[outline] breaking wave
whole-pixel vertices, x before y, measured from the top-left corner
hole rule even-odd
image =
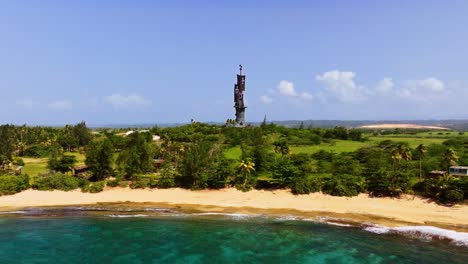
[[[459,232],[451,230],[430,226],[413,226],[393,227],[389,227],[377,225],[373,225],[362,228],[363,230],[377,234],[396,234],[419,239],[426,240],[445,240],[450,241],[457,245],[464,246],[468,246],[468,233],[464,232]]]
[[[110,214],[112,215],[107,215],[108,217],[117,218],[127,218],[144,217],[148,217],[148,215],[142,214],[132,214],[134,215],[130,214]]]

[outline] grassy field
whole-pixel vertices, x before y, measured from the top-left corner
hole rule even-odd
[[[445,138],[425,138],[411,137],[405,136],[407,137],[383,136],[378,136],[376,137],[369,137],[369,142],[376,143],[378,143],[384,140],[390,140],[398,142],[405,142],[409,143],[410,147],[414,148],[421,144],[427,145],[434,144],[440,144],[446,140]]]
[[[447,140],[447,136],[445,137],[431,135],[427,133],[420,133],[424,135],[417,137],[416,135],[412,135],[374,136],[366,137],[367,141],[362,142],[346,140],[336,140],[331,143],[322,143],[318,145],[290,146],[290,152],[294,154],[303,153],[311,154],[321,150],[328,151],[332,151],[336,153],[349,152],[355,151],[360,148],[374,144],[377,144],[382,141],[387,140],[391,140],[397,142],[408,142],[411,148],[415,148],[421,144],[427,145],[434,144],[440,144]],[[226,150],[225,153],[226,158],[233,159],[240,159],[241,153],[241,149],[237,146]],[[452,133],[452,137],[459,136],[457,132],[449,132]]]
[[[27,174],[31,176],[34,176],[40,173],[48,172],[47,171],[47,164],[48,158],[23,158],[25,165],[22,170],[22,174]]]
[[[25,165],[22,170],[22,173],[25,174],[32,176],[38,175],[40,173],[45,173],[48,171],[47,166],[48,158],[29,158],[25,157],[27,158],[23,158]],[[82,154],[77,152],[68,152],[64,154],[76,156],[77,160],[77,165],[81,165],[84,164],[85,158],[86,157]]]
[[[290,152],[295,154],[296,153],[304,153],[311,154],[317,152],[321,150],[328,151],[334,151],[335,153],[350,152],[354,151],[360,148],[370,144],[369,142],[347,141],[343,140],[337,140],[332,143],[322,143],[318,145],[304,146],[290,146]]]
[[[356,150],[372,143],[367,142],[348,141],[342,140],[337,140],[332,143],[323,143],[319,145],[301,146],[290,146],[290,152],[294,154],[301,153],[306,153],[311,154],[321,150],[329,151],[333,151],[337,153],[346,152],[351,152]],[[230,148],[225,151],[225,157],[229,159],[240,159],[241,154],[241,150],[239,146]],[[273,151],[273,147],[271,150]]]

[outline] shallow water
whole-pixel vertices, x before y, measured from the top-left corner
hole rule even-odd
[[[5,214],[0,220],[0,263],[193,263],[468,263],[468,247],[446,240],[435,240],[427,236],[416,235],[409,237],[390,232],[378,234],[357,227],[339,226],[310,221],[301,221],[284,218],[252,217],[234,214],[223,215],[218,213],[188,214],[179,214],[169,211],[154,209],[158,214],[143,212],[107,212],[97,215],[81,210],[62,210],[58,213],[53,211],[29,212],[22,211],[15,214]]]

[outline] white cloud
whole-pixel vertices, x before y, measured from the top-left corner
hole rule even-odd
[[[266,95],[262,95],[260,98],[260,101],[264,104],[269,104],[273,102],[273,100],[270,96]]]
[[[392,78],[387,78],[387,77],[383,79],[377,84],[376,88],[375,88],[377,92],[384,93],[388,93],[392,91],[395,86],[393,81]]]
[[[306,92],[302,92],[304,93],[301,93],[300,97],[306,100],[311,100],[315,97],[311,94]]]
[[[321,75],[316,75],[316,80],[323,84],[327,90],[333,93],[339,100],[344,101],[353,101],[357,100],[364,99],[369,93],[368,89],[364,86],[358,85],[354,82],[355,73],[348,71],[341,71],[335,70],[326,72]]]
[[[277,92],[278,90],[279,94],[284,96],[297,98],[307,100],[312,100],[314,96],[311,94],[307,92],[298,93],[295,88],[293,83],[285,80],[281,80],[277,87]],[[268,101],[268,98],[261,98],[261,99],[265,104],[265,101]]]
[[[151,101],[140,96],[136,94],[132,94],[127,96],[119,94],[113,94],[104,98],[105,101],[110,104],[116,107],[139,107],[143,106],[143,107],[151,105]]]
[[[58,100],[56,101],[51,102],[47,105],[48,107],[49,108],[55,110],[71,110],[73,105],[71,104],[73,103],[67,100]]]
[[[402,87],[397,92],[398,96],[407,98],[412,97],[425,98],[432,95],[436,94],[440,94],[446,90],[445,85],[442,81],[436,78],[430,77],[429,78],[417,80],[407,80],[402,83]]]
[[[277,88],[278,92],[282,95],[289,96],[298,96],[297,92],[295,91],[294,84],[285,80],[281,80]]]

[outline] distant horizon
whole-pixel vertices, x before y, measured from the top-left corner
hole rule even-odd
[[[434,124],[432,125],[441,124],[451,124],[447,122],[452,122],[455,124],[468,124],[468,119],[392,119],[382,120],[362,119],[349,120],[341,119],[311,119],[271,120],[267,119],[267,123],[273,123],[281,125],[288,123],[294,123],[299,125],[301,122],[308,123],[314,122],[331,123],[359,123],[359,125],[382,124],[382,123],[397,124]],[[43,124],[37,123],[0,123],[0,125],[5,124],[11,124],[17,126],[25,125],[30,126],[60,127],[84,121],[89,128],[119,128],[142,127],[161,126],[165,127],[185,125],[191,123],[190,121],[184,122],[149,122],[119,123],[91,123],[84,120],[76,122],[55,123]],[[225,121],[203,121],[195,120],[193,121],[208,124],[225,124]],[[247,124],[260,124],[264,121],[262,120],[251,121],[247,120]]]

